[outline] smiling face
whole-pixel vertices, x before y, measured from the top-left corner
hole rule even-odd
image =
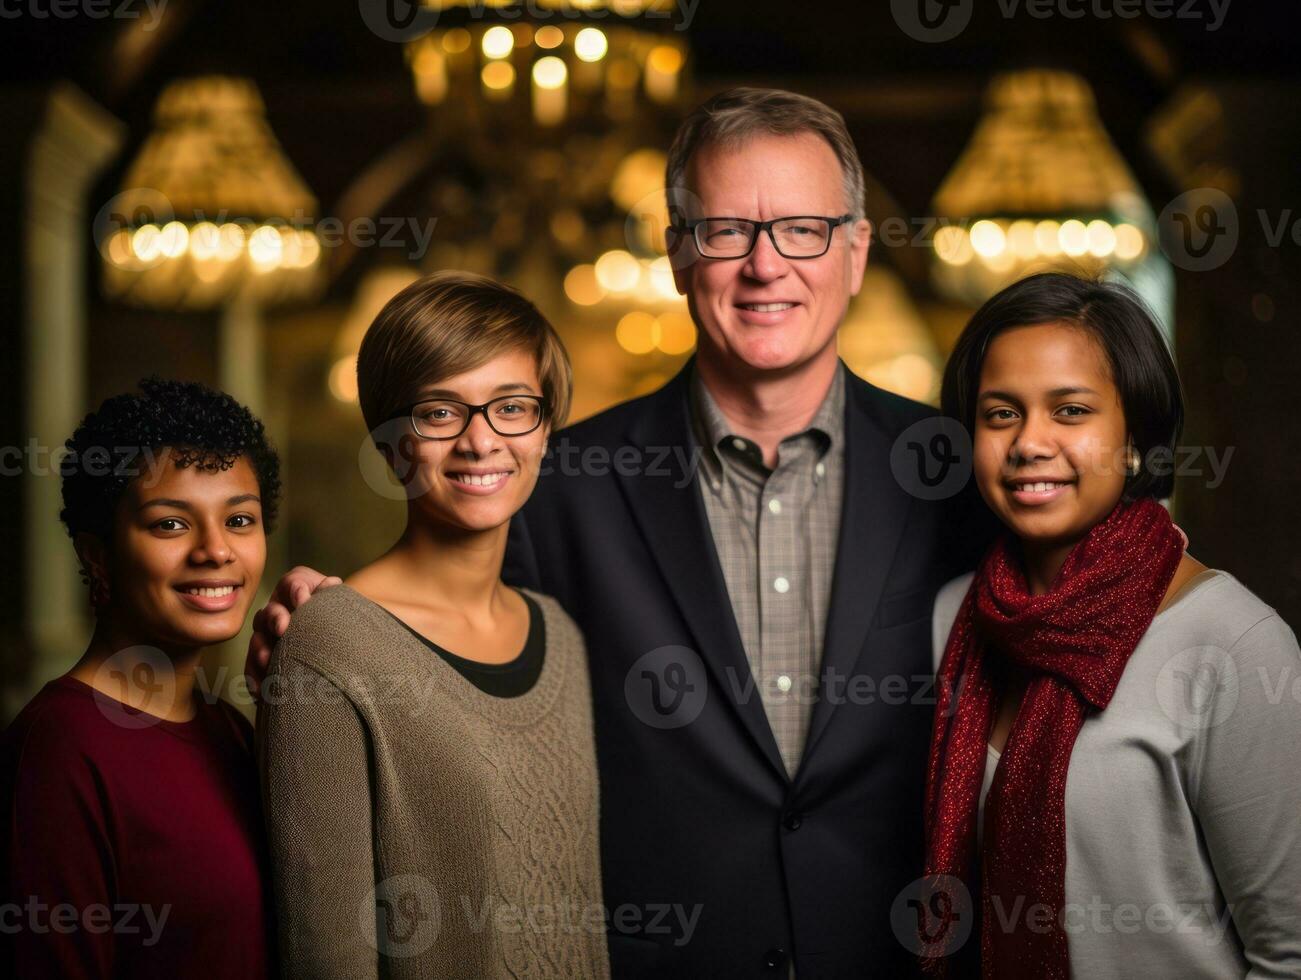
[[[194,648],[228,640],[241,630],[266,563],[266,539],[256,473],[245,456],[228,469],[215,471],[175,467],[160,449],[162,464],[151,475],[132,481],[118,501],[111,554],[105,570],[110,582],[112,614],[144,640],[160,647]]]
[[[482,413],[474,414],[467,429],[456,439],[422,439],[411,433],[409,422],[401,451],[414,463],[418,492],[412,502],[421,514],[437,523],[471,531],[481,531],[503,526],[528,498],[534,488],[549,429],[546,423],[523,435],[502,435],[490,426]],[[420,395],[421,400],[444,398],[475,405],[512,395],[542,395],[535,356],[526,350],[508,350],[476,368],[429,385]],[[506,430],[528,406],[524,401],[506,401],[492,407],[498,427]],[[438,424],[447,424],[447,409],[428,405],[426,431],[436,433]]]
[[[991,340],[981,368],[974,425],[974,472],[981,495],[1002,521],[1026,544],[1055,547],[1072,544],[1108,515],[1120,499],[1126,480],[1125,465],[1128,436],[1123,406],[1104,351],[1084,329],[1066,324],[1046,324],[1005,329]]]
[[[870,242],[870,225],[862,219],[836,228],[829,251],[818,258],[788,259],[778,253],[767,233],[760,235],[749,256],[732,260],[699,257],[689,236],[680,246],[688,255],[675,255],[675,283],[686,298],[699,331],[700,356],[729,366],[733,372],[750,375],[793,370],[821,357],[835,358],[835,334],[852,296],[860,290]],[[839,216],[853,210],[847,205],[843,173],[832,147],[817,134],[805,133],[789,136],[757,135],[737,145],[703,145],[693,154],[687,168],[687,184],[696,200],[686,217],[739,217],[766,221],[783,216]]]

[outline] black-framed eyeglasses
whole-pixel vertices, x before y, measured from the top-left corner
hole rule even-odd
[[[445,398],[423,400],[411,406],[408,412],[413,430],[421,438],[442,440],[459,438],[468,428],[475,415],[482,414],[496,434],[509,437],[525,435],[537,429],[545,418],[546,400],[543,396],[519,394],[502,396],[478,405]]]
[[[792,259],[818,258],[828,252],[835,228],[855,220],[851,214],[837,217],[813,216],[791,216],[762,221],[740,218],[708,217],[682,221],[669,227],[675,232],[693,234],[696,249],[702,257],[732,259],[748,256],[752,251],[760,233],[766,231],[779,255]]]

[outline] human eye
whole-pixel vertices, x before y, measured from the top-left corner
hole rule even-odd
[[[234,528],[245,528],[254,526],[257,523],[256,518],[249,514],[237,514],[228,519],[227,524]]]
[[[183,531],[187,529],[185,522],[181,518],[169,517],[160,520],[151,525],[151,530],[161,531],[165,533]]]
[[[1007,407],[997,407],[989,410],[984,414],[984,418],[987,423],[996,425],[1002,423],[1013,421],[1018,417],[1016,411]]]
[[[1063,405],[1057,409],[1057,414],[1070,418],[1080,418],[1092,414],[1092,410],[1086,406],[1077,404]]]

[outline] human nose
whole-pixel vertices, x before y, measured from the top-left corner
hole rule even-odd
[[[500,447],[500,436],[491,426],[488,421],[485,407],[473,412],[466,428],[458,438],[455,448],[464,455],[486,456]]]
[[[231,559],[231,549],[226,537],[226,530],[223,523],[216,521],[204,523],[200,538],[191,556],[197,564],[224,564]]]
[[[788,261],[777,251],[772,227],[770,226],[759,231],[751,253],[747,258],[743,271],[750,278],[767,282],[778,278],[785,273],[788,267]]]
[[[1051,437],[1048,419],[1038,412],[1029,412],[1025,417],[1011,448],[1013,456],[1018,459],[1027,461],[1037,459],[1049,458],[1056,454],[1056,447]]]

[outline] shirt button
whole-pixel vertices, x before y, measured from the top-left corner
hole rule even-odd
[[[768,507],[771,513],[775,514],[780,514],[782,509],[781,503],[779,499],[775,498],[769,501]]]
[[[815,474],[820,477],[825,474],[825,463],[820,462],[815,465]]]
[[[744,451],[748,447],[744,439],[738,437],[733,439],[732,442],[733,447],[739,451]]]
[[[776,680],[776,684],[779,690],[783,693],[789,692],[792,686],[792,681],[790,677],[786,675],[779,675]]]
[[[784,577],[778,577],[773,581],[773,586],[776,591],[783,594],[789,591],[790,585],[789,581]]]

